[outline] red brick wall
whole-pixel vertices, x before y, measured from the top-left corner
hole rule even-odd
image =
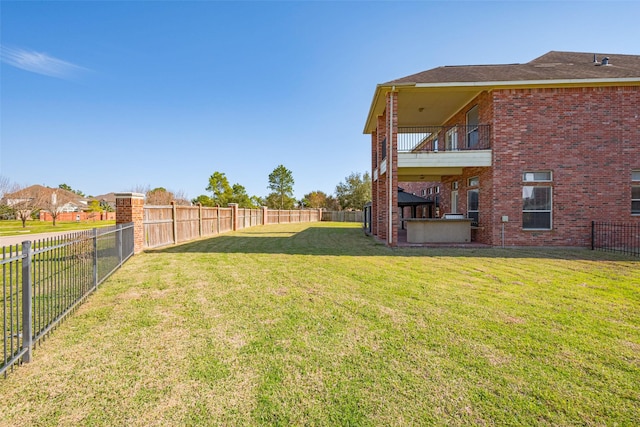
[[[591,220],[640,222],[640,217],[631,215],[631,170],[640,168],[640,87],[628,87],[568,88],[503,90],[493,90],[493,110],[495,117],[493,124],[493,175],[494,203],[491,215],[493,227],[489,242],[495,245],[500,243],[500,217],[507,214],[510,220],[505,226],[505,245],[510,246],[588,246],[590,242],[590,224]],[[549,170],[553,173],[552,231],[528,231],[522,229],[522,175],[524,171]]]
[[[116,220],[116,212],[65,212],[58,215],[56,221],[77,221],[77,216],[79,216],[81,221],[95,221]],[[51,221],[53,220],[50,213],[45,211],[40,211],[39,215],[41,221]]]
[[[144,247],[144,227],[143,223],[144,215],[144,195],[136,193],[116,193],[116,224],[124,224],[132,222],[134,223],[134,253],[138,253],[142,251]]]

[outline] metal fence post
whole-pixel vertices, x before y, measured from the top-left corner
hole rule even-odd
[[[94,227],[93,232],[93,249],[94,253],[93,262],[93,287],[97,289],[98,281],[98,247],[97,243],[98,239],[98,229]]]
[[[118,265],[121,266],[123,261],[123,243],[122,228],[122,224],[117,224],[116,227],[116,245],[118,257]]]
[[[22,356],[22,361],[26,363],[30,362],[31,358],[33,333],[33,326],[32,313],[33,309],[32,302],[32,260],[31,241],[24,241],[22,244],[22,253],[23,257],[22,266],[22,347],[26,349],[26,353]]]

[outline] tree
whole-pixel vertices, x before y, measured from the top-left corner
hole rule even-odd
[[[215,206],[215,204],[211,198],[212,197],[210,197],[206,195],[199,195],[199,196],[191,200],[191,203],[195,205],[199,204],[203,206],[211,207]]]
[[[265,204],[268,208],[273,209],[293,209],[296,204],[296,200],[292,197],[287,196],[283,198],[274,191],[267,196],[265,200]]]
[[[175,198],[174,194],[163,187],[158,187],[151,190],[148,190],[145,195],[145,204],[159,206],[170,205]]]
[[[206,188],[206,190],[212,192],[213,196],[211,198],[214,204],[214,205],[226,207],[231,201],[233,194],[233,190],[229,182],[224,173],[216,171],[211,176],[209,179],[209,184]]]
[[[85,197],[85,195],[82,191],[78,190],[73,190],[70,186],[65,183],[58,185],[58,188],[68,191],[77,195],[81,197]]]
[[[269,183],[268,188],[272,191],[267,198],[267,206],[278,209],[290,209],[294,206],[296,202],[293,198],[293,186],[295,182],[291,171],[286,168],[282,165],[278,165],[269,176]]]
[[[95,213],[102,212],[103,210],[103,208],[99,200],[93,200],[89,203],[88,208],[88,212]]]
[[[353,173],[346,177],[345,182],[340,182],[336,187],[335,193],[341,208],[342,209],[354,209],[361,210],[367,202],[371,200],[371,179],[367,171],[362,176],[358,173]]]
[[[64,191],[51,191],[50,194],[45,194],[43,198],[42,207],[45,210],[50,214],[52,218],[53,226],[56,226],[56,222],[58,217],[63,211],[66,204],[71,201],[70,194],[63,190]]]
[[[305,207],[312,208],[327,208],[327,198],[328,198],[327,194],[321,191],[312,191],[304,196],[301,202]]]
[[[239,184],[233,184],[232,189],[232,194],[230,203],[236,203],[242,208],[254,208],[258,207],[253,204],[251,199],[247,193],[245,187]]]
[[[34,213],[41,209],[43,205],[45,193],[45,187],[39,186],[33,186],[25,188],[17,185],[13,187],[11,192],[5,191],[4,198],[4,203],[12,210],[16,218],[22,222],[22,227],[26,229],[26,221],[30,219]]]

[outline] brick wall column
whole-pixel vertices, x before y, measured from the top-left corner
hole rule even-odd
[[[235,231],[239,229],[238,224],[238,204],[236,203],[230,203],[229,202],[228,207],[232,208],[232,230]]]
[[[144,194],[128,192],[129,193],[116,193],[116,224],[122,224],[133,223],[134,227],[134,253],[140,253],[144,248],[144,228],[143,224],[144,212]]]
[[[400,225],[398,203],[398,167],[397,169],[398,159],[397,134],[398,130],[398,92],[392,92],[387,95],[387,110],[390,114],[391,124],[391,129],[388,129],[388,134],[391,139],[391,149],[388,155],[391,162],[391,186],[390,193],[386,196],[391,199],[391,210],[390,214],[392,219],[391,224],[391,242],[390,246],[395,247],[398,245],[398,230]]]

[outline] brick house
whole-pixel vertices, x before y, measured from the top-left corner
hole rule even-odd
[[[591,220],[640,223],[640,56],[553,51],[524,64],[459,66],[444,66],[377,85],[363,133],[371,135],[372,181],[371,227],[373,235],[392,246],[397,246],[400,224],[396,188],[401,187],[419,196],[430,188],[439,190],[439,212],[460,213],[473,220],[472,241],[495,246],[555,246],[584,247],[590,245]]]

